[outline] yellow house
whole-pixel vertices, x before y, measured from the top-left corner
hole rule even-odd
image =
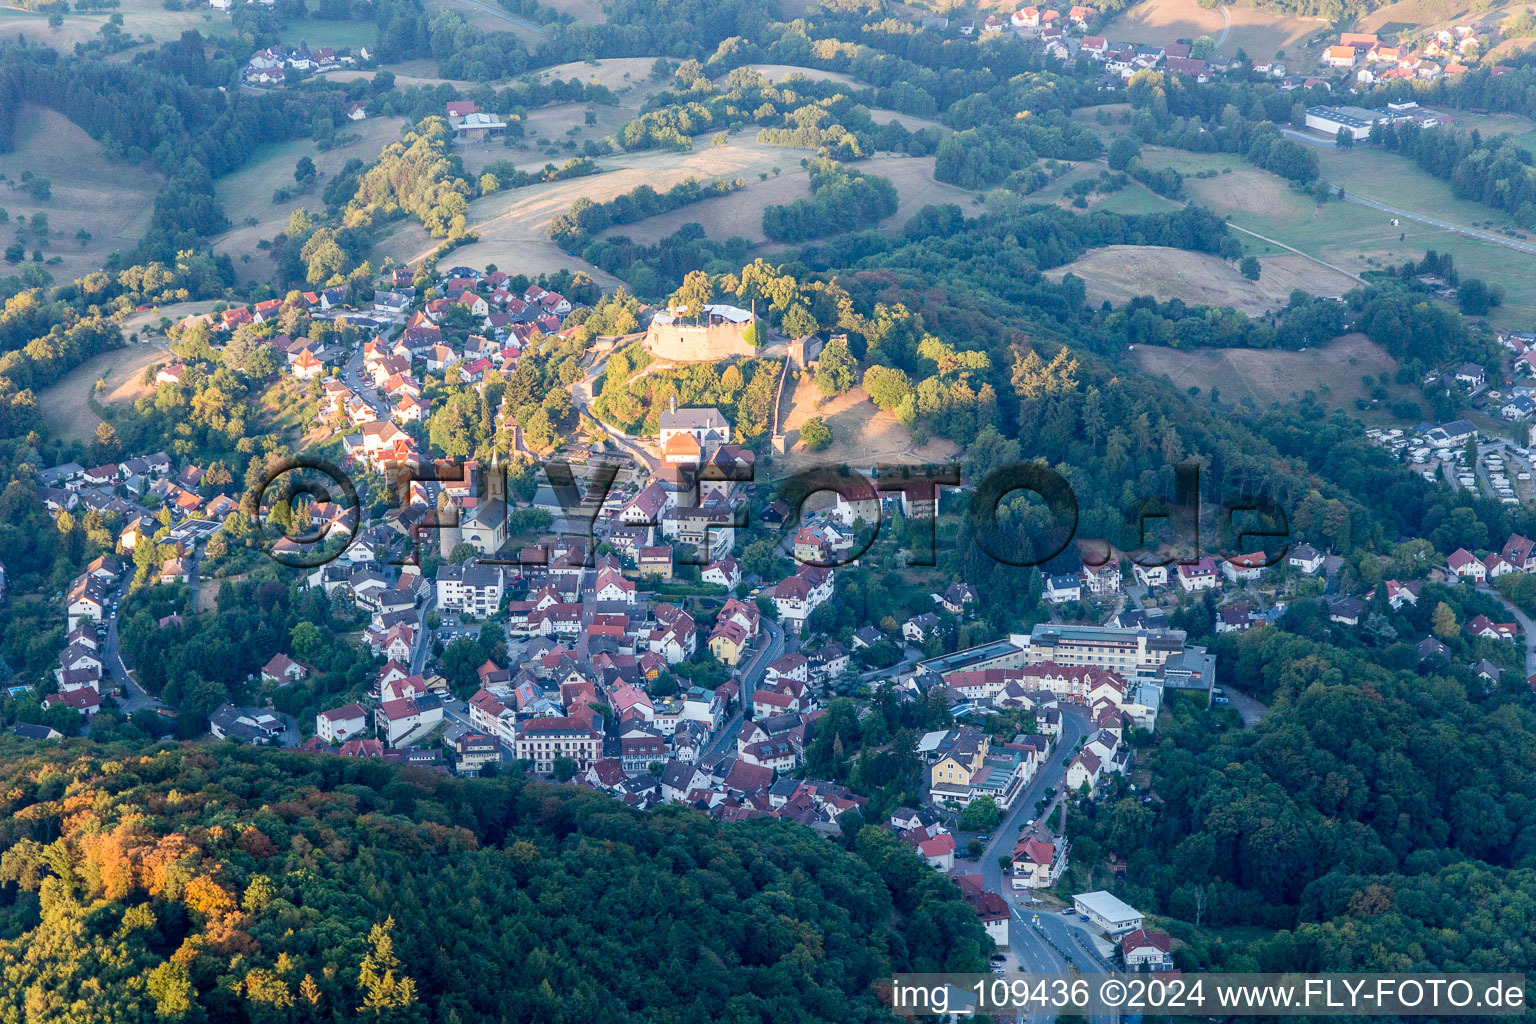
[[[989,751],[989,741],[986,735],[977,729],[965,727],[952,734],[947,752],[932,766],[930,773],[930,795],[938,801],[948,797],[958,797],[969,792],[971,780],[982,765]]]
[[[721,622],[717,626],[708,643],[709,649],[716,659],[723,664],[731,666],[737,665],[747,645],[746,631],[736,622]]]

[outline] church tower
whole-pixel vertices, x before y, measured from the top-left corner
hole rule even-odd
[[[461,532],[459,526],[459,511],[444,488],[439,493],[436,509],[435,522],[439,529],[440,545],[440,556],[446,561],[460,542]]]
[[[499,450],[493,450],[489,469],[488,492],[488,498],[492,501],[506,502],[506,472],[500,461]]]

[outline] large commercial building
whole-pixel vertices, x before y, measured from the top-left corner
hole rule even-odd
[[[1143,914],[1105,890],[1073,895],[1074,906],[1079,915],[1087,916],[1090,921],[1110,936],[1126,934],[1142,927]]]
[[[1386,125],[1409,119],[1408,115],[1388,110],[1371,110],[1355,106],[1316,106],[1307,108],[1305,115],[1305,123],[1307,127],[1334,137],[1341,129],[1347,131],[1357,142],[1368,139],[1373,123],[1379,121]]]

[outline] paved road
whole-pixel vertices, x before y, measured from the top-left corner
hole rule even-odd
[[[757,684],[765,674],[767,665],[786,652],[786,643],[784,627],[774,620],[764,617],[759,621],[767,637],[767,643],[760,646],[741,675],[741,700],[744,708],[750,705]]]
[[[342,368],[342,381],[374,409],[375,414],[382,420],[389,417],[389,408],[387,402],[382,399],[374,388],[371,380],[363,377],[363,349],[359,344]],[[386,330],[381,336],[387,339],[387,335],[392,332],[392,328]]]
[[[481,13],[487,14],[506,22],[537,33],[542,31],[542,26],[528,19],[515,15],[496,5],[480,2],[480,0],[454,0]]]
[[[1396,217],[1405,218],[1430,226],[1499,245],[1525,253],[1536,255],[1536,244],[1513,239],[1494,233],[1428,217],[1386,205],[1345,192],[1343,196],[1345,201],[1384,212]]]
[[[108,630],[103,650],[103,660],[110,676],[123,695],[118,700],[118,704],[124,715],[130,716],[140,710],[152,710],[165,707],[161,701],[150,695],[133,681],[122,658],[118,630],[117,613],[110,610],[107,617]],[[117,602],[125,592],[126,584],[121,582],[109,592],[109,601]]]
[[[1063,706],[1062,733],[1055,751],[1000,823],[978,864],[987,890],[1002,894],[1012,908],[1009,930],[1010,956],[1020,972],[1063,973],[1071,965],[1084,972],[1107,972],[1115,969],[1094,950],[1092,940],[1077,920],[1044,909],[1013,906],[1014,891],[997,858],[1011,851],[1018,837],[1020,824],[1035,816],[1034,807],[1044,790],[1049,787],[1061,794],[1066,768],[1061,762],[1090,729],[1086,709]],[[1118,1014],[1090,1015],[1090,1024],[1118,1024]],[[1047,1024],[1055,1014],[1033,1014],[1024,1019],[1029,1024]]]
[[[992,839],[981,856],[979,869],[987,889],[1008,896],[1013,895],[1010,881],[1006,879],[997,858],[1011,852],[1018,838],[1020,826],[1035,815],[1034,805],[1046,788],[1054,788],[1060,795],[1066,769],[1062,762],[1067,755],[1089,731],[1089,721],[1086,709],[1062,704],[1062,732],[1056,748],[1023,793],[1016,798],[1012,807],[994,831]]]
[[[1496,590],[1486,584],[1478,584],[1477,589],[1494,597],[1501,603],[1520,626],[1524,634],[1526,651],[1525,660],[1525,674],[1527,679],[1536,674],[1536,624],[1533,620]]]
[[[1228,219],[1227,224],[1231,229],[1253,237],[1284,250],[1300,256],[1314,263],[1341,274],[1362,285],[1369,284],[1363,278],[1337,265],[1330,263],[1292,246],[1238,225]],[[1174,200],[1168,200],[1183,208],[1190,204]],[[1107,158],[1101,158],[1100,162],[1107,163]],[[1148,188],[1149,194],[1158,195]]]
[[[592,386],[606,364],[606,358],[593,367],[587,378],[572,385],[570,391],[573,407],[579,415],[585,415],[602,428],[620,449],[634,457],[639,465],[643,465],[654,475],[661,460],[641,444],[639,439],[601,420],[591,406]]]
[[[706,745],[704,754],[710,757],[733,749],[736,739],[746,720],[746,709],[750,706],[752,695],[766,670],[766,666],[784,652],[784,628],[772,620],[764,619],[760,622],[769,640],[758,648],[741,675],[742,685],[740,706],[716,736]]]
[[[410,673],[414,675],[422,674],[432,642],[431,631],[426,628],[426,618],[435,605],[435,587],[419,610],[415,642],[411,658]]]

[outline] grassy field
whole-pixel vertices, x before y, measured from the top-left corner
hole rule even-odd
[[[1192,305],[1227,306],[1253,315],[1267,312],[1284,305],[1294,287],[1316,294],[1339,295],[1353,282],[1295,256],[1273,257],[1262,262],[1259,282],[1244,279],[1234,264],[1212,255],[1162,247],[1117,245],[1092,250],[1072,263],[1046,272],[1045,277],[1058,282],[1069,272],[1084,280],[1090,302],[1095,305],[1106,300],[1117,306],[1139,296],[1150,295],[1163,302],[1176,297]]]
[[[693,222],[704,226],[707,235],[718,241],[737,235],[754,242],[763,242],[762,213],[767,205],[790,203],[809,194],[809,175],[797,162],[784,165],[781,174],[761,181],[755,173],[748,179],[746,187],[739,192],[687,206],[672,212],[633,224],[616,226],[603,234],[624,235],[635,241],[653,244],[687,223]]]
[[[1194,0],[1145,0],[1126,10],[1106,27],[1104,34],[1111,39],[1163,44],[1207,35],[1218,42],[1218,50],[1230,56],[1240,47],[1253,57],[1273,55],[1278,50],[1293,51],[1301,41],[1327,28],[1327,24],[1319,19],[1292,17],[1246,5],[1231,5],[1226,9],[1232,23],[1229,32],[1220,10],[1202,7]]]
[[[70,281],[99,268],[111,251],[132,249],[147,230],[153,210],[153,197],[162,185],[162,177],[146,168],[119,162],[109,162],[101,153],[101,146],[81,129],[53,110],[27,105],[19,116],[16,151],[0,155],[0,171],[8,180],[0,185],[0,205],[10,213],[10,223],[0,229],[1,246],[10,244],[19,217],[45,213],[51,240],[42,246],[45,258],[60,257],[63,263],[48,268],[58,282]],[[49,179],[52,197],[40,202],[16,185],[25,170]],[[90,232],[92,238],[82,246],[75,236],[81,229]],[[29,256],[36,242],[27,242]]]
[[[25,35],[28,41],[52,47],[64,53],[72,52],[75,44],[96,39],[112,13],[121,13],[124,18],[123,32],[135,38],[148,35],[157,43],[172,41],[189,29],[195,29],[206,37],[233,39],[234,33],[228,14],[210,10],[205,3],[184,11],[167,11],[160,0],[121,0],[121,6],[99,14],[69,13],[59,29],[49,28],[46,15],[7,6],[0,8],[0,40]],[[134,51],[129,50],[113,59],[127,59]]]
[[[1163,376],[1182,391],[1195,386],[1205,395],[1213,388],[1219,389],[1220,402],[1261,410],[1273,404],[1301,398],[1308,390],[1333,407],[1353,407],[1354,400],[1366,394],[1363,376],[1395,373],[1398,364],[1385,351],[1361,334],[1349,334],[1303,352],[1244,349],[1210,349],[1183,351],[1155,346],[1139,346],[1131,357],[1142,370],[1154,376]]]
[[[87,402],[94,393],[103,405],[130,402],[150,390],[139,384],[139,377],[148,366],[169,360],[169,353],[158,344],[132,344],[123,348],[100,354],[77,367],[58,382],[38,393],[38,404],[45,422],[57,435],[70,440],[90,441],[101,420]],[[96,383],[105,379],[105,388],[97,394]]]
[[[372,21],[363,21],[304,18],[288,20],[281,32],[281,40],[285,45],[296,46],[302,41],[308,48],[327,47],[355,50],[364,46],[373,47],[379,30]]]
[[[703,224],[710,237],[723,240],[734,235],[762,240],[761,219],[763,207],[808,195],[808,175],[798,163],[804,151],[758,144],[753,136],[743,132],[717,148],[704,140],[690,152],[651,151],[620,153],[598,159],[604,174],[508,191],[473,201],[470,224],[481,240],[458,251],[454,260],[474,265],[490,262],[509,273],[537,273],[562,266],[584,270],[606,285],[618,284],[617,279],[558,249],[546,236],[550,221],[582,196],[601,203],[644,183],[662,191],[691,176],[707,182],[717,177],[745,179],[746,187],[736,195],[693,205],[660,217],[612,229],[636,240],[653,242],[691,221]],[[933,157],[880,156],[860,163],[859,167],[891,179],[899,191],[898,211],[881,226],[899,226],[927,203],[954,202],[969,206],[972,194],[932,180]],[[397,263],[413,262],[438,244],[415,224],[401,224],[379,245],[379,254],[393,257]],[[522,166],[542,166],[543,156],[524,157],[501,146],[489,146],[481,161],[510,155]],[[475,161],[466,153],[466,166]]]
[[[233,227],[212,242],[217,252],[229,252],[242,279],[268,279],[273,269],[265,251],[257,249],[257,243],[279,234],[287,225],[291,212],[301,207],[321,207],[320,192],[348,159],[355,157],[371,163],[386,144],[397,139],[404,122],[402,118],[371,118],[348,125],[343,133],[352,140],[321,153],[312,140],[298,140],[261,146],[243,167],[215,182],[215,191]],[[294,186],[293,172],[297,159],[308,155],[314,162],[320,176],[313,192],[278,203],[272,201],[276,189]]]
[[[1523,4],[1494,6],[1465,0],[1402,0],[1378,8],[1363,16],[1355,29],[1362,32],[1376,32],[1386,36],[1395,37],[1406,34],[1421,34],[1426,31],[1455,24],[1483,25],[1491,29],[1505,19],[1515,9],[1529,5]]]
[[[1404,218],[1393,228],[1388,215],[1366,207],[1336,201],[1319,205],[1311,197],[1291,190],[1286,182],[1230,154],[1199,154],[1147,146],[1142,157],[1149,167],[1173,166],[1186,174],[1185,187],[1189,198],[1228,218],[1232,222],[1356,274],[1420,258],[1428,248],[1452,254],[1461,272],[1503,285],[1506,303],[1489,318],[1495,325],[1527,325],[1536,315],[1536,256]],[[1284,251],[1244,237],[1245,249],[1260,256]],[[1405,209],[1418,209],[1411,203],[1428,201],[1391,196],[1386,200]],[[1430,192],[1439,182],[1426,178],[1404,188]],[[1187,176],[1208,167],[1230,172],[1203,179]],[[1421,173],[1403,160],[1397,174]],[[1363,177],[1360,195],[1376,199]],[[1439,200],[1454,202],[1445,189]],[[1363,152],[1354,155],[1392,158]]]
[[[602,0],[544,0],[546,6],[570,15],[579,22],[594,23],[605,23],[607,16],[603,8]]]
[[[1318,151],[1324,179],[1357,196],[1447,222],[1499,233],[1523,233],[1514,220],[1503,212],[1475,201],[1456,198],[1447,183],[1420,169],[1416,163],[1395,154],[1375,149]]]

